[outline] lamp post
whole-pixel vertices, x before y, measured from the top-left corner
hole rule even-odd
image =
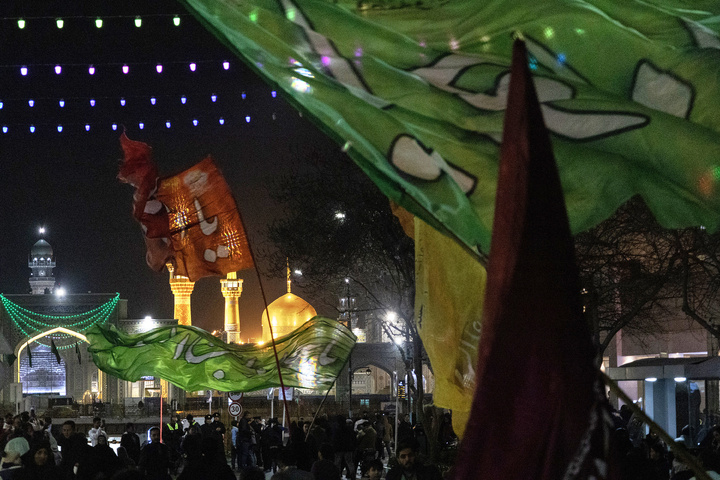
[[[353,322],[357,315],[356,310],[356,297],[351,295],[349,283],[350,282],[349,278],[345,278],[345,296],[339,298],[339,312],[340,310],[339,322],[344,324],[349,330],[352,330]],[[352,354],[351,352],[348,362],[348,393],[349,407],[348,414],[349,418],[353,419],[352,406],[352,387],[353,379],[352,358]]]

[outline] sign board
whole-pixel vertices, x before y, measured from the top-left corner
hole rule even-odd
[[[239,416],[242,412],[242,408],[241,404],[234,402],[228,406],[228,408],[229,414],[234,417],[235,417]]]
[[[230,393],[229,394],[229,399],[233,402],[238,402],[242,399],[243,395],[243,393],[239,392],[232,392]]]
[[[294,388],[292,387],[285,387],[284,391],[283,393],[283,389],[279,389],[279,397],[281,401],[285,399],[289,401],[293,400]],[[284,396],[285,398],[282,397]]]

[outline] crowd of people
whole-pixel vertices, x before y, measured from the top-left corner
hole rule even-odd
[[[360,419],[349,419],[341,415],[330,418],[323,416],[312,422],[301,419],[283,427],[277,418],[265,420],[246,411],[238,421],[232,420],[229,430],[221,421],[219,414],[207,415],[202,423],[197,422],[191,414],[182,419],[176,414],[160,427],[151,427],[148,432],[136,432],[134,423],[127,423],[116,450],[111,447],[103,420],[97,416],[87,434],[79,432],[74,421],[68,420],[54,431],[51,417],[40,418],[33,411],[6,415],[0,438],[0,448],[3,453],[0,474],[1,480],[170,480],[208,479],[229,480],[260,480],[270,476],[275,480],[333,480],[366,478],[379,479],[387,472],[387,479],[413,478],[417,480],[440,480],[437,468],[422,464],[418,459],[426,443],[422,429],[411,425],[406,418],[400,419],[397,432],[398,444],[394,450],[394,425],[386,415],[364,413]],[[396,465],[389,469],[384,466],[396,449]]]

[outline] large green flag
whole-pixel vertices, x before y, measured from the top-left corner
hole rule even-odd
[[[714,232],[720,225],[720,42],[720,1],[700,0],[689,3],[681,0],[228,0],[180,0],[243,59],[334,138],[390,198],[475,251],[488,252],[495,194],[498,156],[508,87],[512,35],[519,31],[526,40],[530,64],[559,167],[572,230],[581,232],[609,216],[622,202],[639,193],[665,227],[701,225]]]
[[[94,326],[86,332],[90,352],[99,369],[127,381],[136,381],[145,376],[160,377],[187,391],[194,391],[207,389],[246,392],[280,386],[279,378],[272,346],[226,344],[202,329],[179,325],[158,328],[142,334],[126,334],[113,327]],[[356,341],[355,335],[337,321],[322,317],[314,317],[290,334],[275,339],[284,386],[314,389],[329,388],[344,365]]]

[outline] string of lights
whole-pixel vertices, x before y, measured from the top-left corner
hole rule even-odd
[[[188,72],[200,72],[214,67],[219,63],[221,69],[227,71],[231,69],[231,62],[227,60],[177,60],[160,63],[154,62],[97,62],[89,63],[69,62],[57,63],[53,62],[37,63],[17,63],[0,65],[0,70],[16,71],[23,77],[29,77],[30,73],[45,69],[56,75],[68,74],[68,69],[84,71],[91,76],[114,69],[128,75],[139,70],[143,71],[148,67],[158,74],[162,74],[167,66],[176,66],[187,67]]]
[[[133,16],[129,15],[112,15],[91,17],[85,16],[43,16],[21,17],[2,17],[0,20],[4,22],[8,22],[16,24],[18,29],[22,30],[29,29],[40,23],[54,22],[57,29],[64,29],[67,25],[76,23],[85,25],[89,24],[100,30],[106,25],[105,21],[114,21],[116,20],[132,22],[135,28],[142,28],[144,23],[142,19],[167,19],[169,23],[177,27],[181,26],[183,18],[187,18],[188,14],[176,14],[172,15],[164,14],[148,14],[141,16],[137,15]]]
[[[95,325],[104,325],[115,310],[120,296],[118,292],[111,300],[89,311],[73,315],[49,315],[33,312],[7,299],[4,295],[0,294],[0,301],[16,327],[28,338],[49,329],[60,326],[73,329],[78,332],[84,331]],[[56,334],[51,337],[55,340],[76,339],[74,336],[65,334]],[[74,347],[79,341],[75,341],[71,344],[55,346],[59,349],[66,349]],[[50,346],[38,341],[41,345]],[[43,320],[53,320],[49,323]]]

